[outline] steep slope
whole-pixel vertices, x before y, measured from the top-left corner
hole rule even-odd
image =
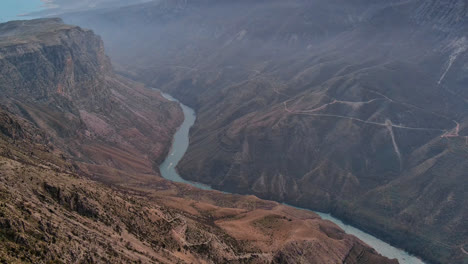
[[[0,108],[0,262],[5,263],[265,263],[398,263],[381,256],[355,237],[347,235],[333,223],[320,219],[316,214],[293,209],[274,202],[264,201],[254,197],[228,195],[217,192],[206,192],[184,185],[174,184],[160,178],[154,169],[169,147],[172,134],[181,121],[180,109],[156,93],[112,73],[109,61],[104,54],[102,41],[90,31],[66,25],[56,18],[0,24],[0,60],[2,72],[0,82],[1,103]]]
[[[198,110],[198,120],[191,133],[190,147],[178,169],[185,178],[209,184],[219,189],[257,195],[261,197],[330,212],[435,263],[468,263],[468,256],[464,248],[468,242],[467,171],[468,109],[467,78],[467,1],[399,1],[338,0],[330,1],[157,1],[125,8],[64,15],[69,21],[94,27],[107,40],[111,55],[120,65],[119,70],[134,78],[167,91]]]
[[[83,162],[103,166],[110,166],[128,171],[144,173],[154,173],[153,167],[154,161],[161,161],[167,153],[173,134],[183,118],[182,113],[177,105],[162,98],[159,93],[146,89],[140,84],[135,83],[113,74],[110,62],[105,54],[102,40],[91,31],[63,24],[59,19],[48,20],[16,21],[0,25],[0,92],[4,95],[0,101],[11,111],[27,119],[52,135],[55,143]]]
[[[0,261],[7,263],[178,263],[218,263],[222,262],[241,263],[284,263],[284,259],[297,263],[322,263],[326,262],[367,263],[396,263],[379,256],[375,251],[353,237],[347,235],[333,224],[322,220],[312,213],[303,212],[250,197],[243,198],[213,193],[207,194],[197,190],[188,191],[202,199],[222,201],[231,208],[222,208],[211,204],[167,194],[179,190],[184,186],[167,185],[164,192],[150,190],[113,188],[85,179],[83,174],[77,174],[72,162],[63,159],[63,154],[52,152],[48,136],[27,121],[18,118],[0,109],[0,245]],[[290,234],[285,238],[279,230],[297,230],[302,236]],[[297,250],[314,251],[303,255],[298,259]],[[266,234],[276,234],[269,239]],[[253,236],[248,232],[255,232],[257,236]]]

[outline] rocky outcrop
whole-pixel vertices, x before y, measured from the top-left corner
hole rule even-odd
[[[51,135],[56,145],[60,146],[78,161],[100,166],[111,165],[120,169],[149,173],[154,172],[153,166],[154,162],[163,159],[168,150],[172,135],[183,118],[182,113],[176,104],[163,99],[157,92],[151,91],[138,84],[113,74],[109,58],[105,55],[103,41],[91,31],[75,26],[64,25],[60,19],[40,19],[28,21],[16,21],[0,24],[0,92],[3,96],[0,101],[11,111],[27,119]],[[90,166],[86,166],[86,170],[92,170]],[[135,156],[143,157],[136,161]]]
[[[101,39],[90,30],[85,30],[78,27],[65,25],[58,19],[51,20],[15,21],[2,24],[0,30],[0,56],[2,93],[7,95],[22,96],[31,100],[46,100],[57,96],[61,96],[74,102],[92,105],[111,95],[106,87],[104,78],[111,70],[110,62],[104,53],[104,48]]]

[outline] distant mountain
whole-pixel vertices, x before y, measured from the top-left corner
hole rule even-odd
[[[183,184],[172,183],[159,177],[158,166],[167,154],[175,131],[182,121],[182,112],[178,105],[163,98],[160,94],[114,73],[100,38],[91,31],[75,26],[65,25],[59,18],[0,23],[0,263],[352,263],[398,263],[381,256],[373,249],[356,238],[347,234],[331,222],[322,220],[315,214],[249,196],[229,195],[217,191],[205,192]]]
[[[468,263],[466,249],[468,242],[468,173],[468,75],[467,2],[462,0],[403,0],[381,1],[360,0],[270,1],[179,0],[175,1],[157,1],[125,8],[87,13],[63,15],[67,21],[91,27],[104,36],[111,56],[119,64],[118,70],[133,78],[169,92],[198,110],[198,119],[191,133],[190,147],[178,169],[185,178],[209,184],[219,189],[250,194],[332,213],[434,263]]]

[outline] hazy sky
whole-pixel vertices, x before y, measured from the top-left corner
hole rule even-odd
[[[44,2],[40,0],[0,0],[0,22],[5,22],[11,20],[20,19],[22,18],[17,16],[26,13],[37,11],[44,7]]]
[[[153,0],[79,0],[81,1],[73,0],[42,0],[47,3],[51,8],[58,8],[61,12],[66,11],[84,10],[88,9],[99,8],[119,6],[128,5],[145,2],[151,1]]]
[[[153,1],[151,0],[79,0],[81,1],[73,0],[0,0],[0,22],[4,22],[12,20],[18,20],[51,15],[55,15],[66,12],[99,8],[111,7],[135,4],[139,3]],[[31,14],[31,16],[21,16],[19,15]]]

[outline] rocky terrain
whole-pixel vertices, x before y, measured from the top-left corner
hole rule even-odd
[[[398,263],[380,256],[377,252],[354,237],[346,234],[331,222],[322,220],[314,213],[295,209],[251,196],[229,195],[214,191],[206,192],[181,184],[175,184],[160,178],[156,168],[170,146],[172,135],[183,118],[179,106],[164,99],[160,94],[113,73],[109,59],[105,55],[102,41],[91,31],[67,25],[56,19],[29,20],[0,24],[0,201],[0,263]]]
[[[68,21],[92,27],[105,37],[111,56],[125,75],[165,90],[197,110],[198,119],[191,133],[190,148],[178,168],[184,178],[209,184],[221,190],[248,194],[332,213],[382,238],[421,256],[432,263],[468,263],[465,247],[468,242],[467,172],[468,168],[468,100],[467,79],[468,43],[466,37],[468,26],[466,1],[407,0],[377,1],[362,0],[268,1],[182,1],[157,1],[125,8],[63,15]]]
[[[107,166],[128,171],[143,173],[153,173],[154,161],[162,161],[166,155],[177,126],[182,122],[183,116],[177,104],[165,101],[158,92],[154,92],[126,79],[113,74],[110,61],[105,54],[102,40],[91,31],[72,26],[65,25],[57,19],[50,20],[35,20],[31,22],[11,22],[0,25],[0,78],[2,97],[0,101],[8,110],[26,119],[52,135],[53,144],[62,148],[70,155],[85,163],[89,173],[99,175],[99,166]]]
[[[273,202],[266,202],[253,197],[226,195],[215,192],[207,193],[182,185],[178,186],[161,179],[152,180],[153,188],[107,186],[88,179],[89,175],[77,172],[73,161],[64,159],[63,154],[51,149],[47,135],[32,124],[1,109],[0,114],[0,238],[0,261],[6,263],[228,263],[398,263],[381,257],[372,249],[355,238],[346,234],[332,223],[322,220],[313,213],[292,209]],[[297,251],[303,251],[303,255],[298,255]]]

